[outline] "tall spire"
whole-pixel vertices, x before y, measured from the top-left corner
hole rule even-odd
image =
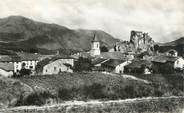
[[[93,39],[91,43],[91,52],[90,50],[91,56],[101,55],[100,54],[100,43],[97,38],[96,34],[94,32],[94,36]]]
[[[92,41],[93,42],[98,42],[98,40],[96,34],[94,32],[94,37]]]

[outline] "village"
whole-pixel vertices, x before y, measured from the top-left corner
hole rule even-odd
[[[94,34],[93,40],[91,40],[91,50],[84,52],[80,52],[70,55],[64,55],[59,53],[48,55],[42,55],[38,53],[32,53],[18,52],[16,56],[6,55],[0,55],[0,75],[7,77],[15,77],[26,76],[47,75],[58,74],[64,72],[72,73],[77,72],[97,72],[104,73],[127,74],[146,74],[148,75],[153,73],[157,74],[168,73],[182,73],[184,65],[184,60],[181,55],[180,57],[175,49],[171,49],[165,52],[161,53],[157,50],[157,46],[152,39],[148,34],[140,31],[131,31],[130,36],[130,41],[119,42],[112,48],[101,47],[101,43],[98,36]]]

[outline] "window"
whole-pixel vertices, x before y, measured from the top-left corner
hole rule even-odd
[[[30,69],[33,69],[33,66],[29,66]]]
[[[54,67],[54,71],[58,68]]]

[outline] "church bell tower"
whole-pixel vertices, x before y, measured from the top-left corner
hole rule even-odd
[[[91,43],[91,52],[90,50],[91,56],[95,56],[100,55],[100,42],[98,40],[96,35],[94,35],[94,37]]]

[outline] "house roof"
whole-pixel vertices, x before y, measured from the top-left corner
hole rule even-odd
[[[39,60],[39,58],[43,55],[38,54],[26,53],[17,53],[18,56],[16,57],[20,57],[18,58],[22,61],[33,60]]]
[[[108,60],[109,59],[99,58],[95,58],[92,62],[93,65],[96,65],[104,62]]]
[[[125,60],[111,59],[109,59],[109,60],[105,62],[101,65],[106,66],[114,67],[114,68],[120,64],[124,62],[125,62]]]
[[[153,57],[153,58],[152,62],[164,63],[168,62],[172,62],[176,61],[179,57],[168,56],[164,55],[159,55],[161,56],[157,56]]]
[[[0,69],[7,70],[5,71],[10,71],[14,70],[14,64],[12,63],[0,63]]]
[[[133,60],[132,63],[131,63],[125,67],[132,68],[141,68],[143,65],[146,66],[150,67],[151,65],[151,61],[146,60],[136,59],[137,60]]]
[[[172,49],[171,49],[166,52],[172,52],[170,51],[177,52],[176,50]]]
[[[65,55],[56,55],[58,56],[54,56],[52,57],[46,58],[39,62],[37,64],[36,70],[38,71],[43,69],[44,66],[59,59],[74,59]]]
[[[4,55],[0,57],[0,62],[7,62],[5,61],[9,62],[14,60],[10,57],[11,56],[6,55]]]
[[[101,55],[97,56],[97,57],[105,59],[117,59],[124,60],[128,60],[128,59],[125,54],[124,54],[120,52],[102,52]]]
[[[91,58],[90,52],[80,52],[78,53],[70,56],[73,58],[78,59],[79,59],[79,57],[87,58]]]

